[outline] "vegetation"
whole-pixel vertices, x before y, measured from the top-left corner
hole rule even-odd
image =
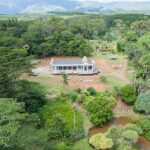
[[[141,129],[135,125],[133,124],[128,124],[125,126],[121,127],[115,126],[117,127],[111,127],[107,132],[102,134],[102,133],[97,134],[91,137],[89,142],[91,143],[94,148],[98,150],[109,149],[114,149],[118,150],[133,149],[138,140],[140,133],[139,135],[139,130],[141,133]],[[138,131],[137,131],[133,128],[135,127]]]
[[[139,112],[142,112],[146,114],[150,114],[150,100],[149,102],[150,98],[150,92],[146,92],[148,93],[140,93],[135,103],[135,110]]]
[[[25,110],[30,113],[34,113],[38,111],[38,109],[44,105],[45,103],[46,105],[46,98],[45,91],[43,91],[43,87],[39,84],[34,82],[30,82],[25,80],[19,80],[17,84],[18,86],[16,90],[16,92],[14,96],[17,100],[17,101],[22,102],[24,102],[25,106]]]
[[[121,91],[121,96],[123,101],[128,104],[133,105],[136,100],[136,92],[134,88],[135,87],[131,85],[127,85],[123,87]]]
[[[68,77],[66,73],[64,71],[62,74],[63,82],[63,84],[68,85]]]
[[[112,139],[107,138],[104,134],[98,133],[100,134],[97,134],[91,137],[89,141],[90,144],[97,150],[104,150],[112,148],[113,144],[113,143]]]
[[[44,126],[48,126],[49,128],[49,138],[54,140],[55,139],[63,139],[65,138],[71,141],[76,141],[82,137],[84,133],[82,127],[82,121],[81,117],[78,112],[78,111],[72,109],[72,106],[62,97],[60,97],[44,106],[40,111],[40,116],[42,120],[43,123],[44,121]],[[74,113],[76,114],[74,117]]]
[[[6,147],[12,146],[13,144],[12,142],[11,144],[11,139],[15,136],[21,125],[21,121],[25,120],[26,114],[22,112],[24,112],[23,107],[23,103],[19,103],[12,99],[8,99],[0,98],[0,130],[0,136],[1,134],[0,142],[0,146],[1,148]]]
[[[107,121],[111,120],[113,116],[113,109],[115,105],[115,101],[113,97],[106,93],[98,93],[97,95],[93,96],[89,96],[85,98],[85,102],[84,103],[88,112],[89,112],[89,116],[91,121],[96,125],[100,126],[104,125]]]
[[[22,149],[26,150],[33,149],[41,150],[42,149],[64,150],[92,149],[88,144],[88,138],[85,134],[91,126],[91,122],[98,126],[102,126],[113,118],[113,109],[115,105],[115,99],[110,93],[106,92],[99,93],[92,87],[83,90],[79,89],[70,92],[70,89],[65,90],[66,94],[62,93],[64,86],[68,84],[67,75],[62,73],[63,84],[59,83],[54,90],[51,83],[46,87],[39,84],[39,83],[22,80],[23,73],[29,72],[31,67],[30,60],[34,57],[41,58],[51,56],[87,56],[94,55],[95,49],[100,57],[99,51],[111,53],[120,53],[117,64],[122,64],[123,57],[122,53],[127,55],[131,64],[134,68],[133,79],[133,83],[126,85],[117,78],[112,75],[104,75],[100,77],[101,81],[113,87],[113,96],[120,96],[124,102],[130,105],[134,105],[135,110],[143,115],[142,119],[137,119],[136,125],[132,123],[122,127],[111,127],[107,133],[101,133],[90,138],[90,144],[97,149],[112,149],[121,150],[134,149],[138,139],[139,135],[143,135],[150,141],[150,120],[149,116],[150,110],[150,105],[149,101],[150,97],[150,56],[149,52],[150,46],[150,30],[149,26],[150,22],[150,15],[128,14],[118,14],[110,15],[88,14],[78,13],[74,18],[70,12],[69,17],[61,17],[61,15],[49,15],[45,19],[25,20],[19,20],[16,18],[6,17],[7,19],[0,20],[0,110],[0,149],[6,149],[15,150]],[[71,106],[76,104],[77,108]],[[46,95],[50,89],[51,92]],[[38,76],[35,81],[40,78]],[[55,92],[57,93],[53,99]],[[113,62],[109,60],[110,64]]]
[[[141,128],[143,133],[147,140],[148,139],[150,142],[150,120],[149,116],[144,116],[146,117],[143,117],[137,121],[136,125],[137,123],[137,127],[138,126]]]

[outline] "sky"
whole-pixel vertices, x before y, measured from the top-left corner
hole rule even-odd
[[[0,14],[7,13],[32,13],[36,12],[38,13],[42,12],[57,11],[74,10],[72,9],[83,7],[95,6],[99,3],[104,3],[113,2],[120,1],[118,2],[127,1],[127,0],[0,0],[0,1]],[[150,0],[128,0],[134,2],[137,1],[146,1],[150,2]]]

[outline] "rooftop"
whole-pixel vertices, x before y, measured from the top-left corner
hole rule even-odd
[[[92,65],[95,63],[93,61],[89,60],[84,56],[85,57],[81,60],[61,60],[55,61],[52,57],[50,64],[57,65],[81,65],[85,64]]]
[[[75,65],[73,64],[77,65],[81,65],[85,64],[81,61],[83,60],[65,60],[63,61],[55,61],[54,60],[53,65]],[[87,64],[91,65],[94,63],[92,61],[88,60]]]

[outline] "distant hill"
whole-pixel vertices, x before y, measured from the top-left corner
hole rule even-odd
[[[101,13],[109,13],[107,14],[116,13],[141,13],[150,14],[150,2],[112,2],[114,3],[110,2],[112,3],[99,3],[95,4],[98,6],[86,7],[84,8],[82,7],[75,9],[82,12]]]
[[[146,0],[145,1],[145,2],[141,0],[142,1],[137,0],[133,1],[121,1],[115,2],[101,3],[97,1],[99,0],[87,0],[89,1],[81,0],[35,0],[31,0],[11,1],[15,3],[10,3],[10,1],[9,0],[5,0],[5,3],[0,1],[0,14],[15,14],[38,13],[57,12],[74,12],[99,13],[105,14],[120,13],[139,13],[150,14],[150,1]]]

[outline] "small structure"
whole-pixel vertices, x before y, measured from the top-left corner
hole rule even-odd
[[[53,57],[50,62],[50,66],[52,74],[62,74],[60,73],[65,72],[67,74],[74,74],[85,75],[89,75],[98,74],[100,71],[96,68],[95,63],[94,61],[88,60],[86,56],[84,56],[82,60],[68,60],[58,61],[54,61]]]

